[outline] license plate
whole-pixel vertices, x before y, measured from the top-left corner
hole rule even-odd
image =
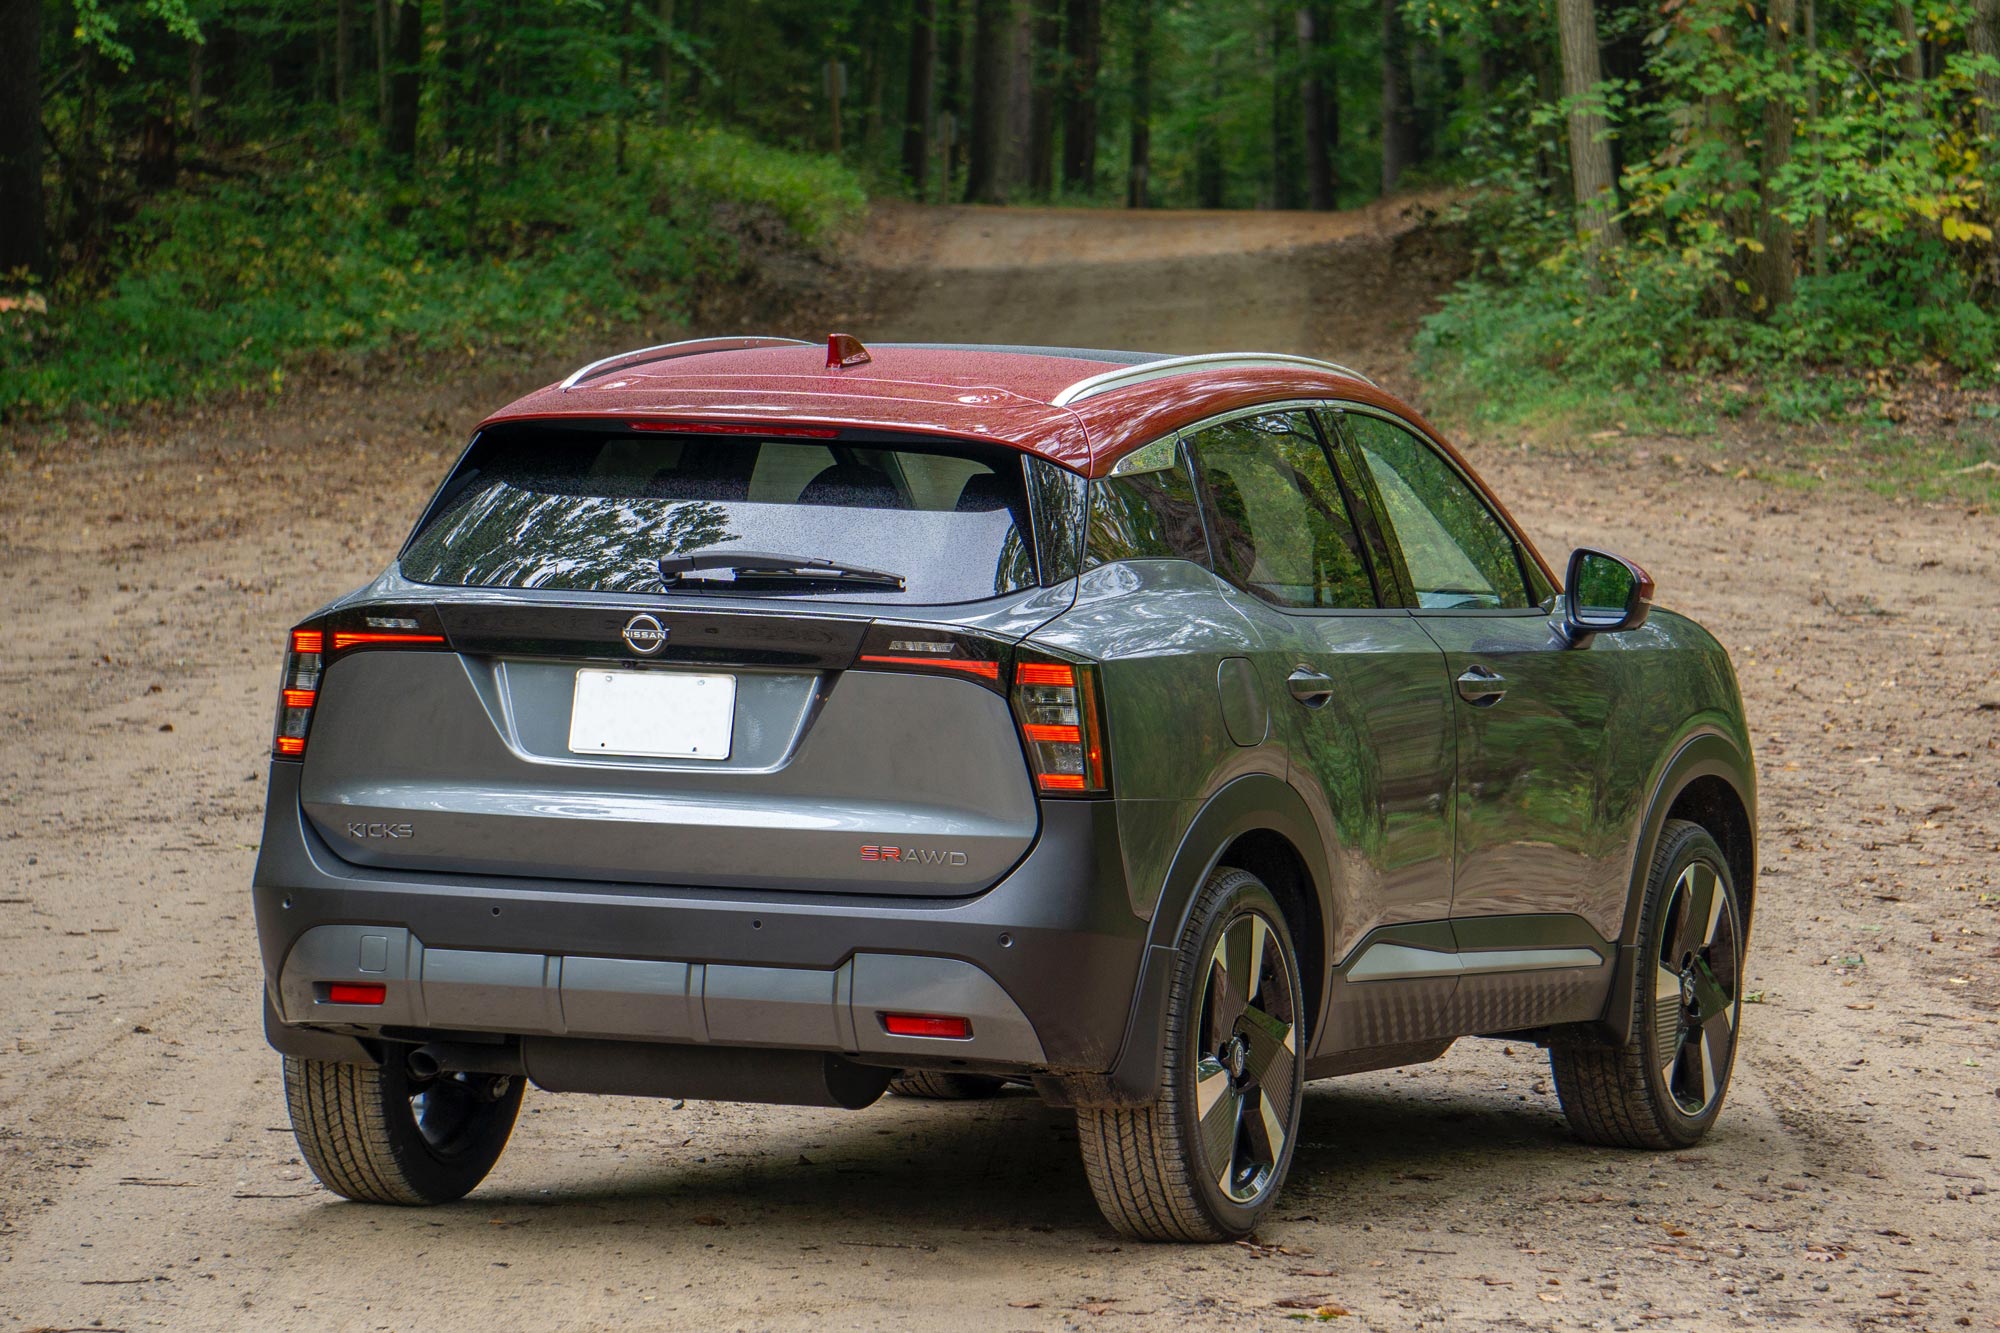
[[[723,760],[731,754],[736,678],[731,675],[586,669],[577,672],[568,745],[571,753],[605,755]]]

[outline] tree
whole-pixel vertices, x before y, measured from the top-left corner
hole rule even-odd
[[[1756,255],[1751,285],[1767,313],[1789,303],[1792,297],[1794,270],[1794,229],[1781,210],[1775,182],[1791,160],[1794,111],[1788,87],[1793,68],[1790,44],[1796,17],[1796,0],[1769,0],[1766,18],[1766,42],[1776,80],[1763,108],[1762,155],[1759,182],[1761,209],[1761,252]]]
[[[658,118],[661,124],[672,124],[675,87],[675,39],[674,34],[675,12],[675,0],[657,0],[656,20],[659,32],[659,39],[656,52],[656,77],[658,84]],[[920,4],[934,3],[934,0],[919,0]]]
[[[1133,0],[1131,20],[1131,54],[1132,90],[1128,164],[1127,207],[1141,209],[1150,207],[1151,138],[1153,110],[1154,0]]]
[[[394,11],[393,66],[390,79],[385,144],[389,156],[406,170],[413,171],[416,163],[419,105],[421,89],[420,71],[423,49],[422,6],[415,0],[400,0]]]
[[[1296,11],[1296,36],[1300,68],[1299,91],[1304,130],[1304,152],[1307,177],[1307,206],[1322,211],[1335,208],[1335,179],[1332,154],[1337,138],[1337,97],[1330,96],[1325,72],[1329,64],[1326,48],[1327,24],[1323,23],[1312,4],[1301,5]]]
[[[1616,193],[1608,135],[1610,131],[1599,101],[1601,77],[1600,55],[1592,0],[1556,0],[1558,39],[1562,69],[1562,89],[1566,108],[1571,175],[1579,226],[1593,261],[1620,243]]]
[[[903,173],[921,198],[928,172],[930,129],[933,112],[933,79],[937,50],[936,0],[912,0],[902,148]]]
[[[1380,0],[1382,54],[1381,63],[1382,191],[1387,194],[1396,188],[1404,171],[1415,161],[1417,149],[1412,102],[1408,36],[1402,20],[1400,0]]]
[[[1027,180],[1030,193],[1044,199],[1053,193],[1057,82],[1061,35],[1061,16],[1056,0],[1032,0],[1033,18],[1032,43],[1033,54]]]
[[[1976,0],[1970,32],[1970,46],[1975,54],[2000,62],[2000,0]],[[1976,76],[1976,87],[1980,103],[1977,113],[1977,120],[1981,134],[1989,141],[1989,152],[2000,150],[2000,145],[1993,142],[2000,137],[2000,75],[1983,71]]]
[[[41,273],[46,264],[45,217],[42,177],[41,82],[41,33],[44,7],[41,0],[0,0],[0,283],[18,268]]]
[[[971,138],[966,197],[969,202],[1003,203],[1000,181],[1000,162],[1008,76],[1010,0],[975,0],[973,48],[973,96]]]
[[[1095,184],[1098,125],[1097,83],[1100,71],[1100,46],[1102,11],[1100,0],[1068,0],[1065,37],[1068,68],[1064,101],[1063,182],[1065,190],[1088,192]]]

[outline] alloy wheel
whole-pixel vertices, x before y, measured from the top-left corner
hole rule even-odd
[[[1662,910],[1662,929],[1654,969],[1655,1061],[1662,1083],[1684,1116],[1698,1117],[1718,1099],[1731,1066],[1737,1028],[1741,954],[1739,925],[1733,907],[1714,866],[1697,859],[1681,871]]]
[[[1196,1047],[1195,1096],[1203,1168],[1226,1197],[1238,1205],[1253,1205],[1269,1189],[1290,1138],[1297,1109],[1294,1094],[1294,1070],[1297,1058],[1297,1010],[1283,943],[1264,916],[1245,911],[1225,928],[1209,960]]]

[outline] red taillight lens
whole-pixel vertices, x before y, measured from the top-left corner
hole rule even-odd
[[[386,985],[379,983],[333,983],[328,986],[327,1003],[361,1005],[382,1005],[386,998]]]
[[[884,1013],[881,1017],[885,1031],[892,1035],[960,1040],[969,1039],[971,1035],[969,1022],[966,1018],[938,1015]]]
[[[967,660],[879,654],[863,654],[857,659],[859,663],[947,670],[978,676],[994,681],[998,681],[1000,664],[991,660]]]
[[[1096,672],[1092,666],[1026,657],[1015,664],[1012,701],[1038,789],[1047,795],[1096,795],[1108,790]]]

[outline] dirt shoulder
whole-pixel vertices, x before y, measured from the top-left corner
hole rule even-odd
[[[1760,755],[1764,871],[1738,1080],[1718,1131],[1695,1152],[1658,1156],[1585,1149],[1567,1139],[1539,1051],[1468,1041],[1437,1065],[1314,1084],[1284,1205],[1252,1245],[1141,1247],[1117,1241],[1091,1207],[1069,1117],[1024,1094],[966,1107],[888,1100],[856,1113],[531,1095],[514,1144],[491,1180],[461,1205],[420,1212],[348,1206],[316,1188],[287,1131],[276,1065],[256,1026],[258,977],[246,889],[259,831],[277,646],[287,624],[379,570],[476,418],[547,374],[496,366],[449,387],[340,386],[108,432],[0,440],[0,811],[0,975],[8,1027],[0,1065],[0,1331],[41,1327],[424,1326],[446,1309],[490,1327],[879,1327],[1264,1326],[1321,1308],[1351,1311],[1354,1326],[2000,1327],[2000,648],[2000,534],[1993,515],[1831,487],[1809,496],[1673,460],[1683,450],[1637,441],[1570,455],[1471,441],[1471,455],[1553,557],[1585,539],[1634,556],[1659,577],[1662,602],[1707,623],[1735,654]],[[1370,366],[1410,390],[1402,347],[1449,255],[1390,215],[1278,243],[1244,244],[1242,216],[1158,219],[952,210],[883,223],[884,270],[844,297],[861,336],[1302,349]]]

